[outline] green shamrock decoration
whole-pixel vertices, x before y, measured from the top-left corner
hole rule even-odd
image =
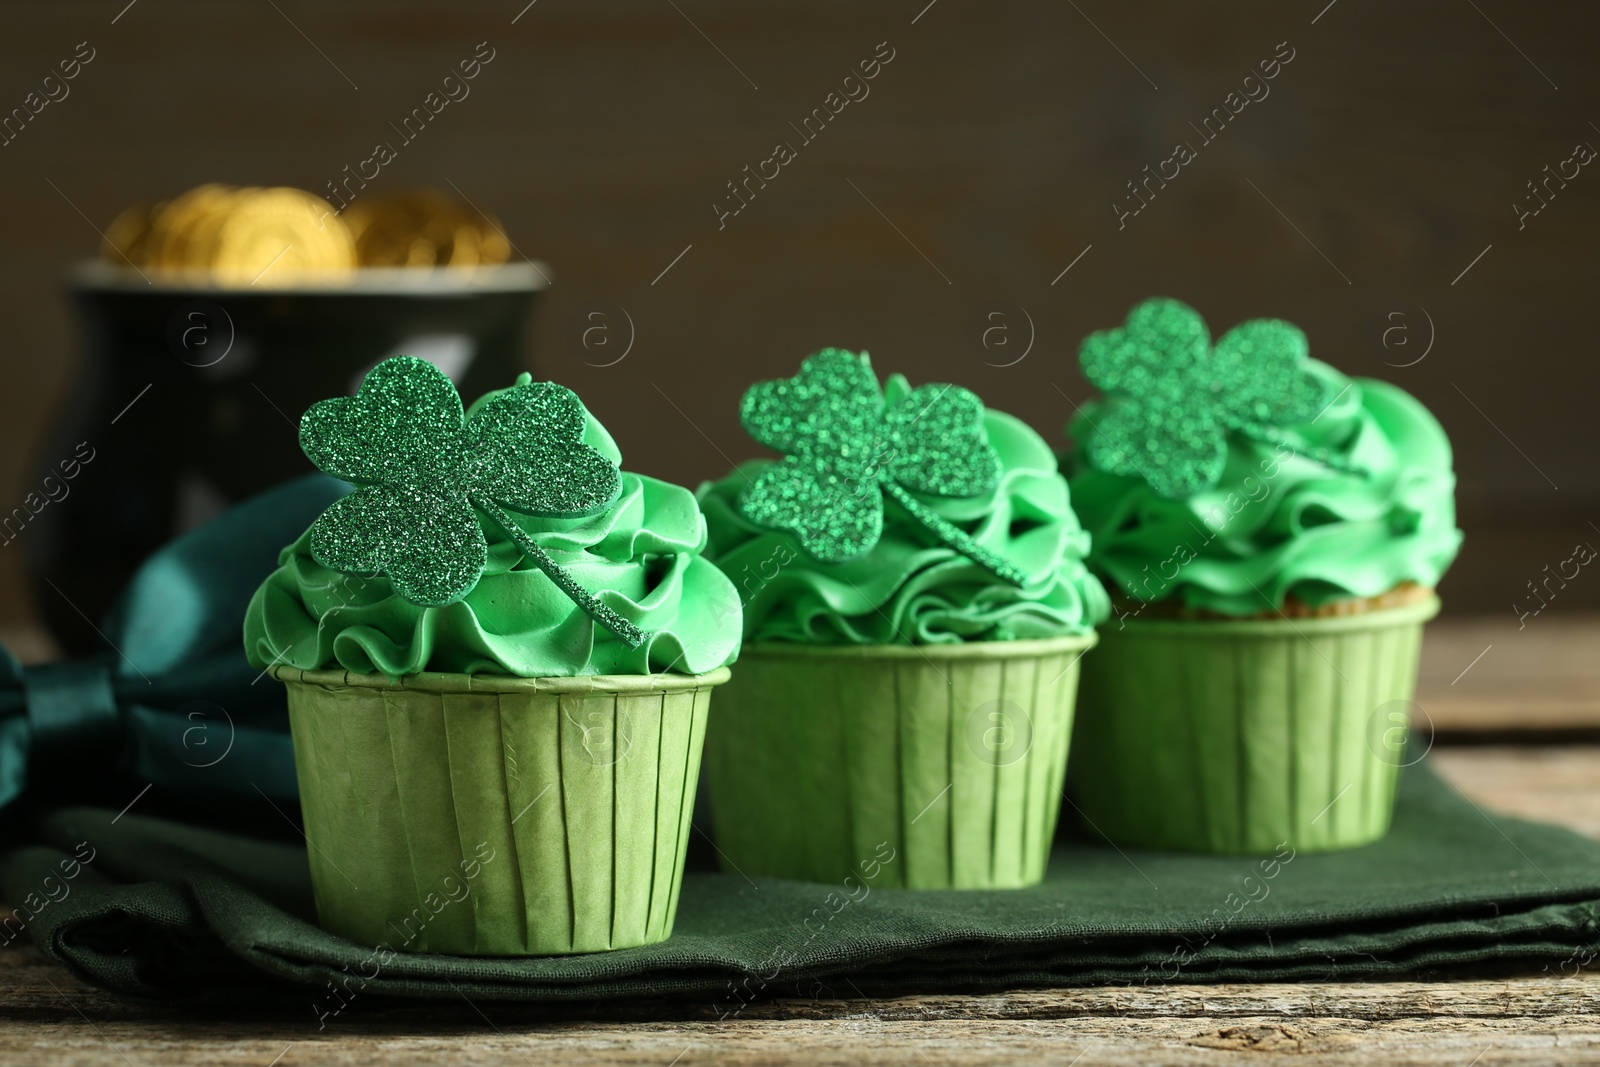
[[[1283,438],[1275,428],[1314,420],[1325,402],[1323,385],[1305,366],[1309,345],[1301,329],[1281,320],[1251,320],[1232,328],[1212,346],[1207,326],[1195,310],[1176,300],[1157,298],[1136,305],[1122,327],[1092,334],[1081,345],[1080,362],[1086,377],[1109,397],[1088,444],[1088,459],[1095,467],[1112,473],[1143,478],[1159,495],[1177,500],[1216,485],[1224,470],[1230,431],[1269,443]],[[1298,451],[1331,466],[1350,469],[1332,453],[1298,447]]]
[[[582,442],[585,415],[574,392],[552,383],[533,383],[527,373],[466,420],[461,399],[450,379],[428,361],[399,355],[383,361],[365,376],[356,396],[322,400],[305,412],[300,425],[300,447],[319,469],[358,487],[321,514],[311,528],[311,556],[324,566],[343,571],[385,573],[398,594],[419,605],[442,606],[459,600],[475,587],[487,562],[487,543],[478,513],[486,514],[589,616],[635,649],[645,634],[581,587],[513,521],[506,509],[530,516],[579,518],[604,512],[620,495],[620,471],[606,457]]]
[[[970,497],[993,490],[1000,480],[1001,461],[984,433],[982,404],[971,391],[951,385],[924,385],[888,406],[867,355],[829,348],[806,359],[796,377],[755,384],[743,397],[740,422],[755,441],[786,454],[784,459],[762,471],[740,494],[739,509],[752,523],[793,533],[806,552],[822,562],[841,563],[870,552],[882,535],[885,493],[891,497],[941,541],[1011,583],[1024,585],[1025,574],[916,499],[912,491],[943,497]]]

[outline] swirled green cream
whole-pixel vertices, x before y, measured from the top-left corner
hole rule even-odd
[[[666,672],[702,673],[734,661],[740,642],[739,601],[727,576],[703,557],[707,526],[689,490],[638,474],[622,473],[620,498],[604,513],[585,519],[512,518],[582,586],[649,635],[642,646],[633,650],[586,615],[491,522],[484,521],[489,557],[482,578],[463,600],[441,607],[421,607],[397,595],[385,577],[352,575],[324,568],[311,557],[308,531],[281,552],[278,567],[255,593],[245,617],[244,636],[248,658],[259,668],[278,663],[305,669],[335,668],[397,677],[423,671],[539,677]],[[605,428],[587,412],[584,441],[620,465],[621,453]]]
[[[1067,462],[1074,505],[1092,537],[1090,564],[1120,601],[1168,601],[1224,614],[1252,615],[1283,606],[1290,596],[1316,607],[1338,599],[1378,596],[1408,581],[1433,588],[1455,557],[1463,536],[1456,527],[1451,447],[1441,425],[1416,399],[1390,383],[1348,378],[1327,364],[1309,359],[1307,368],[1322,379],[1331,404],[1310,423],[1282,428],[1281,440],[1269,443],[1234,434],[1229,438],[1227,466],[1216,487],[1182,499],[1161,498],[1142,479],[1105,473],[1082,463],[1101,404],[1086,404],[1068,430],[1077,447]],[[1309,457],[1325,448],[1351,469],[1343,472]]]
[[[752,460],[721,480],[702,485],[697,493],[709,527],[708,555],[733,579],[737,597],[725,608],[732,614],[742,605],[746,641],[818,644],[927,644],[1043,638],[1086,633],[1109,615],[1109,597],[1084,562],[1090,542],[1070,507],[1068,487],[1046,442],[1019,419],[991,409],[984,413],[984,431],[1003,463],[1000,481],[990,493],[965,499],[918,495],[918,500],[1027,573],[1021,588],[999,578],[942,543],[891,500],[886,500],[883,535],[873,549],[846,563],[822,563],[804,554],[792,534],[760,528],[743,517],[737,506],[740,491],[770,460]],[[894,374],[885,384],[886,403],[893,404],[910,389],[904,377]]]

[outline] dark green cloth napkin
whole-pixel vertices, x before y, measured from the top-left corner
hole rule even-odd
[[[1114,848],[1086,840],[1058,840],[1045,883],[1028,890],[922,892],[837,886],[699,872],[686,875],[674,938],[652,947],[569,957],[484,959],[378,952],[322,932],[314,925],[304,849],[97,809],[60,809],[37,823],[36,844],[0,856],[0,897],[24,910],[26,928],[45,952],[94,984],[145,998],[236,1001],[279,995],[301,1000],[324,1024],[354,999],[384,995],[575,1001],[609,997],[697,994],[727,1016],[758,995],[834,996],[968,990],[1027,985],[1364,978],[1429,972],[1450,965],[1507,959],[1569,972],[1593,957],[1600,906],[1600,845],[1568,831],[1483,813],[1421,765],[1405,771],[1394,831],[1377,845],[1342,853],[1271,859],[1197,856]]]

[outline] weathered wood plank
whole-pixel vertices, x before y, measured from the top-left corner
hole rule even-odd
[[[187,1020],[173,1017],[103,1018],[73,995],[83,1014],[64,1006],[56,1017],[23,1022],[0,1018],[0,1054],[8,1061],[79,1063],[154,1060],[166,1063],[319,1063],[525,1062],[529,1059],[601,1064],[731,1063],[871,1063],[916,1061],[930,1063],[995,1063],[1035,1057],[1051,1062],[1160,1062],[1177,1064],[1235,1062],[1229,1051],[1293,1054],[1297,1062],[1339,1064],[1371,1061],[1416,1064],[1594,1062],[1600,1058],[1600,1017],[1593,1013],[1593,981],[1518,980],[1502,983],[1376,986],[1218,987],[1202,998],[1171,1000],[1161,991],[1068,990],[962,998],[906,998],[874,1005],[842,1002],[759,1004],[734,1021],[703,1019],[622,1023],[530,1021],[501,1006],[460,1006],[448,1020],[431,1013],[396,1012],[382,1019],[359,1014],[318,1033],[313,1022]],[[1541,983],[1553,991],[1524,995]]]
[[[1564,825],[1592,837],[1600,838],[1600,745],[1510,747],[1494,746],[1441,748],[1433,753],[1436,768],[1461,791],[1487,808],[1512,815]]]
[[[590,1018],[562,1021],[552,1009],[465,1003],[352,1008],[322,1031],[313,1019],[280,1012],[215,1021],[125,1002],[82,986],[28,948],[0,954],[0,1061],[63,1064],[119,1062],[216,1063],[306,1064],[454,1062],[488,1064],[547,1059],[592,1064],[905,1062],[910,1047],[918,1063],[987,1063],[1037,1057],[1056,1062],[1109,1060],[1184,1064],[1234,1062],[1228,1051],[1294,1054],[1297,1062],[1341,1064],[1370,1060],[1408,1064],[1593,1062],[1600,1058],[1600,976],[1530,976],[1436,984],[1417,982],[1034,990],[975,996],[917,996],[878,1001],[782,1000],[752,1004],[736,1018],[719,1022],[711,1008],[692,1002],[641,1002],[582,1011]]]
[[[1504,615],[1442,619],[1427,626],[1419,672],[1417,702],[1438,731],[1532,731],[1600,729],[1600,660],[1593,652],[1600,644],[1600,615],[1581,613],[1527,619],[1522,626],[1509,607]]]

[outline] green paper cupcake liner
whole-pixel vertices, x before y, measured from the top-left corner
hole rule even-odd
[[[1108,627],[1084,671],[1082,705],[1075,732],[1072,788],[1088,830],[1124,844],[1215,853],[1271,853],[1283,842],[1301,852],[1356,847],[1379,839],[1388,831],[1399,770],[1407,760],[1405,743],[1424,623],[1440,610],[1437,597],[1411,605],[1344,616],[1240,621],[1131,620],[1123,630]]]
[[[725,871],[836,883],[852,877],[882,887],[926,889],[1023,887],[1042,880],[1059,812],[1080,658],[1096,641],[1093,634],[1059,639],[921,646],[814,647],[772,644],[745,646],[736,677],[720,694],[708,731],[707,756],[717,843]]]
[[[632,947],[662,941],[671,934],[678,900],[711,690],[730,676],[726,667],[703,675],[601,676],[537,679],[423,673],[399,681],[338,671],[305,671],[279,666],[272,673],[285,683],[314,892],[322,928],[366,945],[458,955],[549,955]]]

